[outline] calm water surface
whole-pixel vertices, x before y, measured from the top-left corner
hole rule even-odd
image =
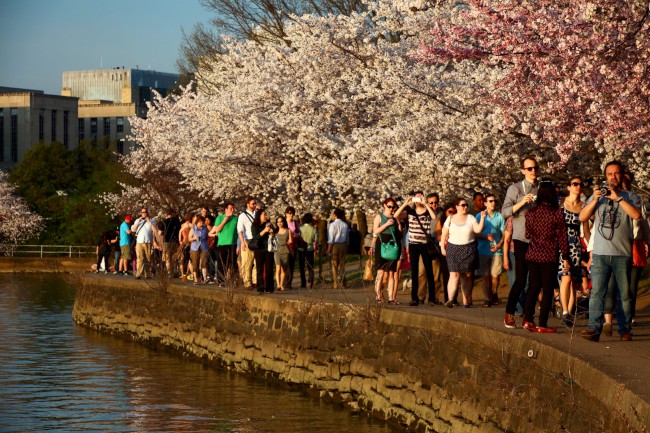
[[[62,276],[0,275],[0,432],[64,432],[87,431],[118,432],[320,432],[389,433],[394,431],[384,423],[373,420],[364,414],[358,416],[298,392],[267,384],[253,378],[206,367],[197,362],[101,334],[76,326],[71,319],[75,281]]]

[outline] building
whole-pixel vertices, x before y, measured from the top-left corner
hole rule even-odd
[[[115,143],[116,151],[123,154],[129,151],[135,144],[128,140],[130,133],[129,117],[136,115],[140,117],[145,117],[147,112],[147,102],[153,99],[153,89],[164,97],[174,87],[179,78],[178,74],[166,73],[148,70],[114,68],[108,69],[77,71],[67,71],[63,73],[63,84],[61,94],[65,96],[79,98],[78,133],[79,140],[90,138],[95,139],[107,137],[110,143]]]
[[[79,140],[77,133],[78,117],[78,98],[46,94],[40,90],[0,87],[0,169],[7,171],[21,161],[26,152],[40,141],[47,142],[57,141],[71,149],[77,147]]]
[[[130,133],[129,117],[134,116],[145,117],[148,109],[147,102],[152,100],[154,90],[164,96],[175,87],[180,75],[147,70],[116,68],[108,69],[64,72],[61,96],[46,94],[40,90],[0,87],[0,169],[6,171],[21,161],[25,153],[40,141],[47,143],[58,141],[68,148],[76,148],[82,140],[105,140],[108,146],[120,154],[126,153],[136,144],[128,140]]]

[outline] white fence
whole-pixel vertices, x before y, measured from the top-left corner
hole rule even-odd
[[[92,246],[78,246],[56,245],[9,245],[4,248],[3,255],[14,257],[67,257],[71,258],[90,257],[90,256],[95,257],[96,253],[96,247]]]

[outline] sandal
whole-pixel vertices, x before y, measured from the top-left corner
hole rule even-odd
[[[400,305],[400,302],[396,300],[389,300],[388,303],[390,305]]]
[[[382,306],[384,303],[385,302],[381,299],[376,299],[375,301],[378,306]]]
[[[491,307],[492,305],[493,304],[489,301],[486,301],[482,306],[482,307],[487,308]]]

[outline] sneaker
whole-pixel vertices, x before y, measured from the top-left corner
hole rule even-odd
[[[119,271],[114,271],[113,273],[114,275],[118,275],[119,273]]]
[[[108,274],[108,271],[106,270],[102,273],[107,274]]]
[[[623,341],[631,341],[632,339],[632,334],[628,332],[620,335],[620,340]]]
[[[506,313],[504,317],[504,326],[507,328],[512,329],[516,328],[516,324],[514,315]]]
[[[534,322],[529,322],[524,320],[523,325],[524,328],[532,332],[536,332],[537,330],[537,328]]]
[[[557,328],[552,328],[539,326],[538,328],[537,326],[536,332],[541,333],[555,333],[557,332]]]
[[[595,342],[599,341],[600,334],[599,334],[593,329],[587,329],[582,331],[580,335],[587,340]]]

